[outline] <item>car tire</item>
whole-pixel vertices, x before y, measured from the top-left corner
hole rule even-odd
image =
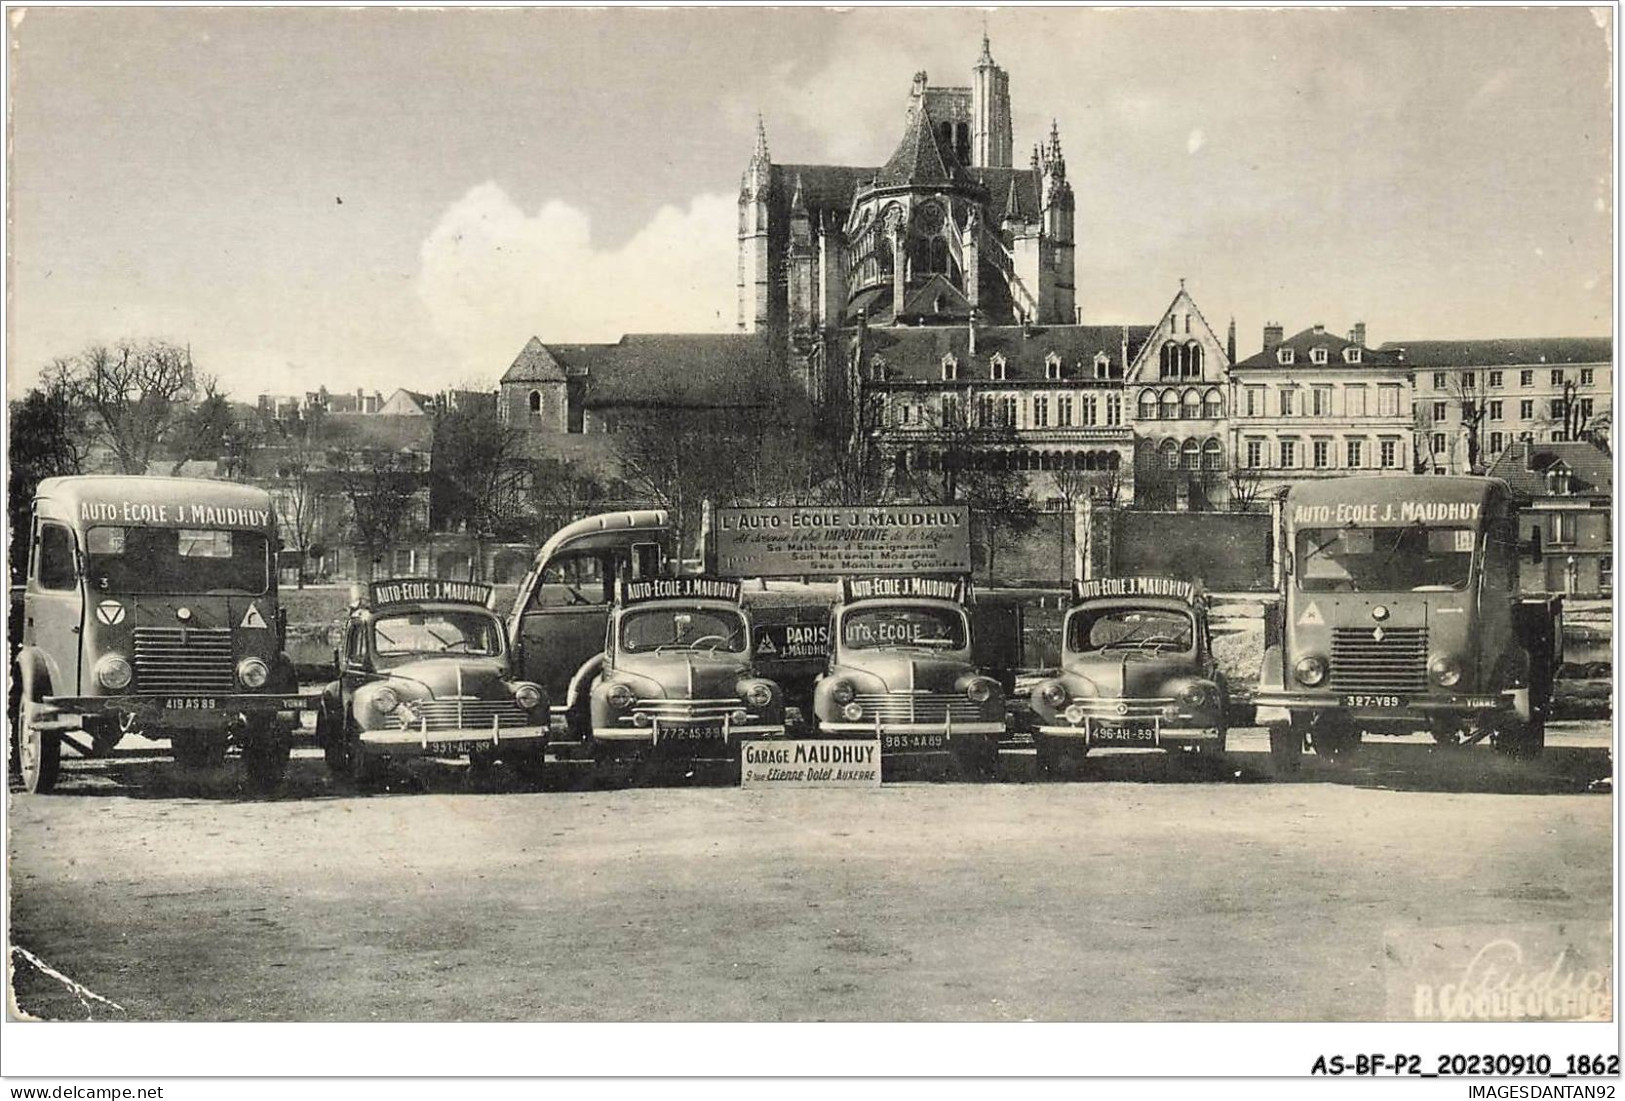
[[[317,740],[323,751],[324,762],[331,776],[338,779],[347,778],[351,771],[351,746],[342,729],[334,729],[340,725],[327,719],[325,715],[318,714],[317,723]]]
[[[34,706],[39,694],[32,670],[25,666],[18,703],[18,712],[13,721],[12,728],[17,750],[18,770],[23,790],[30,794],[49,794],[56,785],[60,772],[61,740],[57,732],[40,730],[33,718]]]
[[[1285,726],[1270,726],[1269,733],[1271,760],[1277,775],[1295,775],[1301,771],[1304,737],[1303,729],[1295,724]]]
[[[535,788],[542,788],[548,784],[550,770],[546,767],[546,750],[527,750],[508,754],[505,759],[521,780],[528,786]]]
[[[250,790],[263,794],[274,790],[284,780],[291,753],[291,737],[274,721],[254,723],[249,727],[243,746],[243,761]]]

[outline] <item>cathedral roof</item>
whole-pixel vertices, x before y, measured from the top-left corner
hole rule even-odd
[[[969,318],[971,310],[970,304],[962,292],[941,274],[933,274],[921,285],[905,293],[902,313],[904,317],[927,316]]]
[[[563,382],[566,378],[564,370],[539,338],[533,335],[501,378],[501,383],[520,382]]]
[[[1048,380],[1047,358],[1053,353],[1062,358],[1062,381],[1095,381],[1094,357],[1104,353],[1116,377],[1110,382],[1119,386],[1125,369],[1152,332],[1151,326],[1089,325],[1034,326],[1025,330],[1020,326],[979,326],[976,331],[976,352],[970,353],[968,326],[869,327],[864,344],[865,368],[877,354],[884,362],[888,381],[942,382],[942,358],[951,353],[959,365],[958,382],[991,381],[991,358],[1000,354],[1005,360],[1004,382],[1044,382]],[[1127,339],[1127,362],[1122,354],[1125,335]]]
[[[957,182],[962,174],[957,158],[943,147],[925,101],[921,98],[910,112],[906,131],[897,149],[878,174],[877,182],[882,186],[923,185],[947,185]]]

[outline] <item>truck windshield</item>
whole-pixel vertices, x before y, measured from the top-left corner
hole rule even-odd
[[[1308,592],[1460,591],[1469,585],[1476,533],[1471,528],[1410,526],[1397,528],[1300,528],[1296,537],[1296,569],[1300,590]]]
[[[966,647],[967,632],[962,614],[951,609],[910,605],[881,605],[852,612],[845,617],[842,626],[842,638],[845,646],[855,649],[898,647],[916,647],[946,650]]]
[[[96,591],[125,594],[263,594],[269,586],[268,538],[261,532],[241,530],[97,526],[86,532],[88,582]]]
[[[621,622],[621,646],[626,653],[643,653],[666,649],[693,649],[739,653],[745,650],[748,638],[743,616],[736,612],[711,608],[667,608],[648,608],[626,613]]]
[[[374,621],[373,630],[376,655],[382,659],[407,655],[453,655],[496,656],[502,654],[502,632],[495,618],[486,613],[474,611],[427,611],[421,612],[381,616]]]
[[[1068,622],[1067,649],[1075,654],[1108,651],[1187,651],[1192,648],[1194,639],[1193,619],[1189,614],[1171,609],[1108,608],[1096,609],[1083,608],[1074,612]]]

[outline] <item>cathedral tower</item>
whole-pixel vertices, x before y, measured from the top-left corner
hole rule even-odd
[[[763,122],[759,115],[755,150],[743,175],[738,203],[738,328],[742,331],[753,332],[767,327],[770,316],[770,297],[769,195],[771,190],[771,161]]]
[[[1066,178],[1066,168],[1056,124],[1052,122],[1050,137],[1039,158],[1040,168],[1041,219],[1043,243],[1040,280],[1041,321],[1052,324],[1072,324],[1076,315],[1074,222],[1075,204],[1072,188]]]
[[[974,69],[972,91],[971,166],[1012,168],[1013,140],[1008,74],[995,63],[991,55],[988,37],[984,32],[981,55]]]

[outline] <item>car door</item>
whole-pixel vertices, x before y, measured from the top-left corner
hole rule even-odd
[[[521,618],[520,635],[525,678],[543,685],[555,711],[566,707],[568,688],[577,671],[587,662],[603,652],[612,601],[613,555],[605,550],[586,550],[557,556],[545,564]]]
[[[54,695],[78,695],[81,691],[81,670],[80,649],[83,625],[84,601],[80,578],[78,547],[72,529],[65,524],[47,519],[36,519],[32,544],[32,559],[25,599],[24,639],[45,654],[53,679],[50,692]]]

